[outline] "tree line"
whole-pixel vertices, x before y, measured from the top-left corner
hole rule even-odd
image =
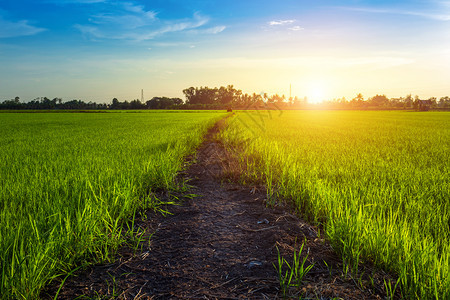
[[[85,102],[81,100],[74,100],[63,102],[61,98],[50,99],[46,97],[36,98],[28,102],[21,102],[19,97],[1,102],[0,109],[21,110],[21,109],[38,110],[42,109],[47,110],[59,109],[66,110],[124,110],[131,109],[135,110],[144,109],[265,109],[300,109],[321,108],[344,109],[418,109],[421,102],[419,96],[408,95],[398,98],[389,98],[384,95],[377,95],[365,99],[361,93],[349,100],[345,98],[338,98],[318,104],[310,103],[307,97],[299,98],[297,96],[288,98],[284,95],[261,93],[245,93],[231,85],[216,88],[202,87],[190,87],[183,90],[185,99],[164,97],[154,97],[144,103],[137,99],[130,101],[126,100],[122,102],[115,98],[108,104],[92,102]],[[426,104],[432,109],[450,109],[450,97],[446,96],[439,99],[435,97],[427,99]]]
[[[178,98],[158,97],[154,97],[144,103],[138,100],[126,101],[121,102],[115,97],[110,104],[91,102],[85,102],[81,100],[74,100],[63,102],[61,98],[50,99],[46,97],[40,97],[28,102],[21,102],[19,97],[15,97],[14,99],[4,101],[0,103],[0,109],[7,110],[58,110],[56,109],[65,110],[108,110],[106,109],[114,110],[121,109],[119,110],[138,109],[168,109],[175,108],[183,103],[182,99]]]
[[[256,94],[257,93],[250,94],[244,93],[240,90],[234,88],[232,84],[225,87],[216,88],[200,87],[193,87],[183,90],[186,100],[186,105],[194,106],[198,108],[218,108],[216,107],[224,108],[229,107],[237,109],[275,108],[282,109],[297,109],[320,108],[355,109],[418,109],[421,99],[417,95],[413,97],[411,94],[398,98],[389,98],[385,95],[377,95],[365,99],[361,93],[358,94],[349,101],[345,98],[341,98],[325,101],[319,104],[310,103],[307,97],[300,98],[296,96],[287,98],[285,95],[280,95],[276,94],[270,95],[266,93]],[[446,96],[438,99],[434,97],[425,100],[430,109],[450,109],[450,98]]]
[[[363,94],[359,94],[350,100],[343,98],[334,99],[330,101],[327,101],[323,104],[333,107],[333,106],[343,108],[362,108],[397,109],[419,109],[420,102],[425,100],[426,104],[431,109],[450,109],[450,97],[446,96],[442,97],[438,100],[435,96],[427,99],[422,99],[417,95],[413,97],[410,93],[404,97],[394,98],[389,98],[384,95],[378,95],[364,99]]]

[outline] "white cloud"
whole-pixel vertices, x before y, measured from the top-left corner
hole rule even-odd
[[[295,22],[295,20],[291,20],[293,19],[289,20],[282,20],[274,21],[276,20],[268,22],[269,25],[273,26],[282,25],[286,25],[291,24]]]
[[[47,0],[46,2],[50,3],[61,4],[84,4],[101,3],[108,1],[106,0]]]
[[[341,7],[344,9],[354,11],[370,13],[389,14],[405,15],[421,17],[434,20],[441,21],[450,21],[450,13],[442,12],[444,13],[418,11],[406,10],[383,9],[379,9],[359,7]],[[444,5],[448,5],[447,3]]]
[[[294,31],[300,31],[305,29],[299,26],[294,26],[287,29]]]
[[[23,36],[28,36],[37,34],[46,30],[46,29],[33,26],[29,24],[29,21],[25,20],[13,21],[5,20],[0,14],[0,38],[5,38]]]
[[[304,30],[304,28],[298,25],[294,25],[297,21],[293,19],[287,19],[285,20],[274,20],[267,23],[269,26],[270,24],[271,31],[273,27],[274,28],[285,30],[295,31],[299,31]],[[287,26],[290,25],[290,27]]]
[[[89,21],[97,25],[102,25],[114,28],[115,31],[116,27],[133,29],[150,25],[156,20],[156,12],[152,11],[146,11],[143,6],[138,5],[129,2],[117,3],[108,6],[108,10],[91,16]]]
[[[143,5],[138,5],[132,2],[112,2],[106,4],[101,12],[91,15],[87,24],[76,24],[75,28],[82,32],[86,37],[96,39],[124,39],[140,41],[153,39],[156,37],[169,33],[193,30],[200,28],[209,22],[209,18],[198,13],[194,13],[192,17],[178,20],[165,20],[158,18],[157,12],[145,9]],[[199,30],[199,32],[213,34],[218,33],[224,30],[226,26],[218,26],[216,27]]]
[[[91,37],[98,38],[103,38],[105,37],[97,28],[93,26],[76,24],[75,26],[74,24],[74,28],[78,29],[81,33],[87,37],[93,38]]]
[[[440,21],[450,21],[450,14],[443,14],[431,13],[413,12],[404,12],[401,14],[416,16],[427,18]]]
[[[218,26],[214,27],[207,29],[204,31],[205,33],[216,34],[221,32],[225,30],[226,28],[226,26]]]
[[[191,33],[198,34],[217,34],[223,32],[226,28],[226,26],[216,26],[214,27],[202,29],[192,30],[188,31]]]
[[[157,47],[179,47],[183,45],[182,43],[176,42],[156,42],[151,44],[154,46]]]
[[[189,19],[181,21],[177,21],[169,22],[169,24],[157,31],[161,34],[163,33],[181,31],[188,29],[192,29],[200,27],[204,25],[209,22],[209,18],[203,16],[197,13],[195,13],[192,19]]]

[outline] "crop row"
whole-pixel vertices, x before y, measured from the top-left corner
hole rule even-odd
[[[153,113],[131,114],[118,113],[98,114],[0,114],[0,269],[1,273],[0,294],[2,299],[37,299],[43,287],[56,277],[69,273],[78,266],[88,263],[112,260],[117,247],[125,240],[123,233],[128,219],[141,209],[152,209],[159,204],[152,191],[159,189],[176,189],[175,175],[182,167],[184,157],[192,152],[200,142],[207,128],[224,115],[219,113],[180,113]]]
[[[442,113],[321,111],[276,112],[240,112],[231,120],[227,129],[222,135],[224,141],[240,160],[241,166],[245,171],[242,180],[263,182],[267,187],[269,200],[286,199],[294,203],[298,210],[312,221],[322,224],[331,243],[356,273],[360,262],[369,261],[377,266],[396,273],[399,277],[399,287],[403,296],[413,299],[449,299],[450,293],[450,114]]]

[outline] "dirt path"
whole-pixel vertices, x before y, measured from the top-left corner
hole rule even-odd
[[[300,288],[292,288],[289,294],[316,299],[329,299],[336,297],[347,299],[381,299],[383,280],[374,275],[375,284],[378,288],[362,289],[353,278],[343,276],[341,263],[328,244],[317,236],[316,228],[310,226],[281,207],[267,208],[264,203],[266,195],[262,188],[248,187],[227,183],[221,183],[223,164],[227,155],[223,147],[214,138],[217,127],[209,133],[197,154],[197,159],[182,176],[190,178],[189,184],[194,185],[192,192],[200,196],[185,201],[180,205],[168,207],[172,214],[165,217],[149,212],[147,220],[140,220],[138,225],[154,233],[149,242],[145,242],[141,251],[136,254],[128,248],[120,249],[120,258],[113,264],[92,267],[67,280],[59,294],[58,299],[99,299],[276,299],[281,297],[280,285],[273,264],[277,262],[277,250],[290,261],[294,250],[306,238],[303,256],[309,253],[307,265],[315,263]],[[47,290],[46,296],[55,296],[58,285]]]

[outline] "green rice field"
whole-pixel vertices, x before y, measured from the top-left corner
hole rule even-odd
[[[267,186],[269,200],[274,202],[281,198],[293,203],[300,213],[323,226],[325,234],[356,275],[359,263],[371,261],[375,265],[398,275],[398,289],[403,297],[411,299],[450,299],[450,114],[436,112],[326,111],[257,111],[252,113],[243,111],[232,118],[222,137],[227,145],[239,157],[244,173],[240,179],[244,182],[260,182]]]
[[[220,138],[240,162],[242,183],[261,183],[266,185],[269,204],[285,200],[293,204],[301,215],[320,226],[336,251],[340,253],[354,275],[358,275],[358,266],[368,262],[399,276],[397,289],[405,299],[450,299],[450,112],[364,111],[240,111],[230,118]],[[176,173],[183,168],[185,157],[194,152],[208,128],[227,114],[219,112],[158,111],[134,113],[0,113],[0,299],[37,299],[42,289],[55,277],[63,278],[73,270],[86,264],[111,261],[118,247],[128,239],[124,233],[134,215],[142,209],[157,209],[160,203],[154,191],[183,189],[183,184],[175,180]]]
[[[55,276],[64,276],[82,264],[108,261],[113,257],[116,249],[124,240],[122,229],[138,210],[157,207],[158,202],[151,191],[177,189],[180,185],[175,180],[175,174],[182,168],[184,157],[194,151],[208,128],[226,114],[215,112],[164,112],[118,113],[0,113],[0,268],[1,274],[0,299],[37,299],[42,288]]]

